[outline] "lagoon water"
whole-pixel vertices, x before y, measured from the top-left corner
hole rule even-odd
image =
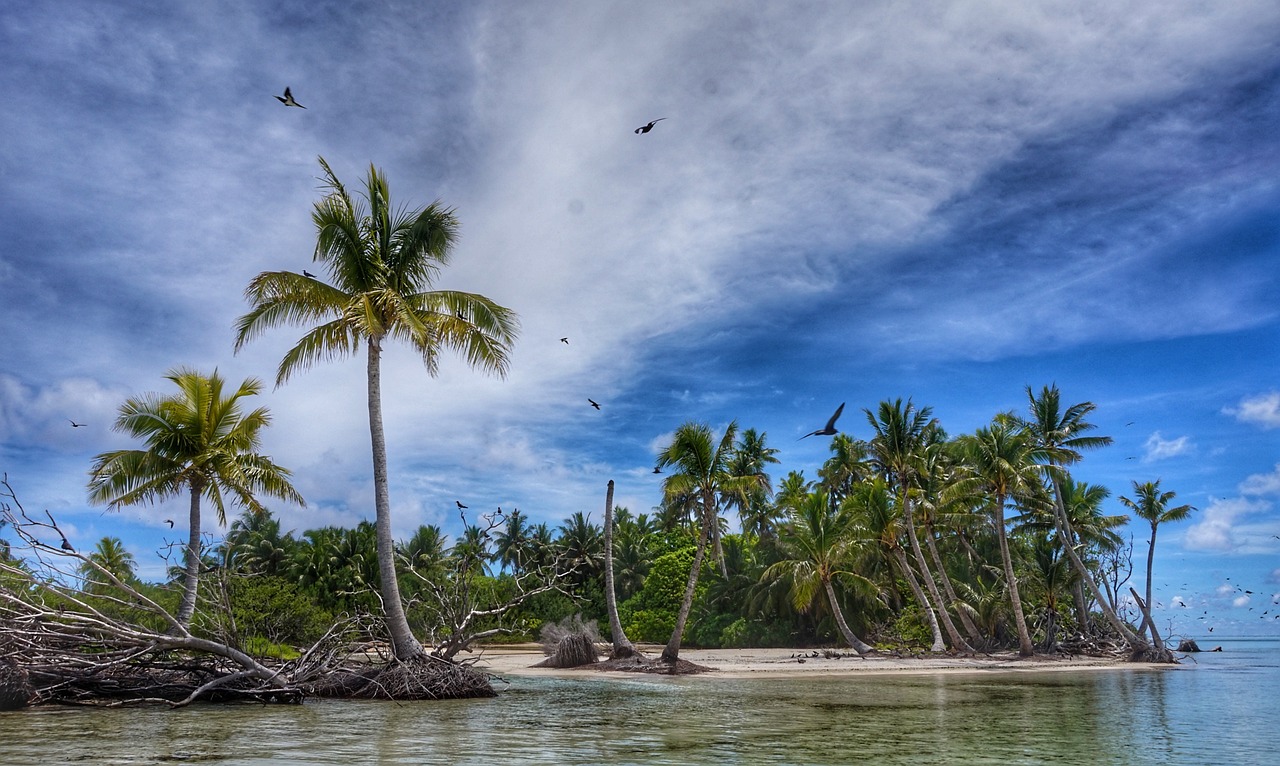
[[[496,699],[431,703],[323,701],[297,706],[199,706],[177,711],[152,707],[110,710],[47,708],[0,714],[0,764],[376,764],[1076,764],[1280,764],[1280,641],[1272,639],[1222,639],[1223,653],[1201,653],[1174,669],[943,674],[809,679],[771,678],[736,680],[707,675],[674,679],[630,676],[573,679],[511,678]]]

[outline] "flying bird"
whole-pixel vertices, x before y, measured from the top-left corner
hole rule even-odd
[[[649,132],[653,129],[657,122],[667,118],[658,118],[641,127],[637,128],[634,132],[637,134],[645,134]]]
[[[588,397],[588,401],[592,407],[593,407],[597,410],[600,410],[601,408],[600,404],[589,398]]]
[[[842,413],[845,403],[842,402],[823,428],[800,437],[800,439],[815,435],[833,435],[837,433],[835,426],[836,421],[838,420]]]
[[[655,474],[661,474],[661,470],[660,467],[655,466],[653,470],[654,475]]]
[[[173,528],[175,523],[173,520],[169,519],[164,519],[165,523],[172,529]]]
[[[569,344],[569,341],[568,337],[561,337],[559,341],[567,345]]]
[[[87,424],[78,423],[73,420],[69,419],[69,421],[71,425],[71,427],[76,428],[83,427]]]
[[[275,98],[285,105],[302,108],[307,108],[296,102],[292,96],[290,88],[286,86],[283,96],[275,96]]]
[[[465,505],[460,502],[455,500],[455,503],[460,510],[468,509],[468,506]]]
[[[315,278],[315,275],[304,269],[302,273],[304,277],[311,278]]]
[[[1126,427],[1134,425],[1136,423],[1133,421],[1132,421],[1125,423]]]

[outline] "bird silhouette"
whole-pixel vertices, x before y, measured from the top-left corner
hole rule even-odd
[[[455,500],[455,504],[457,505],[458,509],[463,510],[468,508],[469,507],[465,505],[460,502]]]
[[[567,345],[569,344],[569,341],[568,337],[561,337],[559,341]]]
[[[290,88],[286,86],[283,96],[275,96],[280,102],[287,106],[302,108],[307,108],[296,102],[292,96]]]
[[[842,413],[845,403],[842,402],[823,428],[800,437],[800,439],[815,435],[833,435],[837,433],[835,426],[836,421],[838,420]]]
[[[601,408],[600,404],[589,398],[588,397],[588,401],[592,407],[593,407],[597,410],[600,410]]]
[[[302,273],[304,277],[311,278],[315,278],[315,275],[304,269]]]
[[[71,425],[71,427],[76,428],[83,427],[87,424],[78,423],[73,420],[69,419],[69,421]]]
[[[634,130],[635,134],[645,134],[649,132],[653,129],[657,122],[667,118],[658,118],[645,125]]]
[[[1130,457],[1126,457],[1125,460],[1132,460],[1136,459],[1136,456],[1128,456]]]
[[[165,523],[172,529],[174,526],[174,521],[170,519],[164,519]]]
[[[655,466],[653,470],[654,475],[655,474],[661,474],[661,470],[660,467]]]

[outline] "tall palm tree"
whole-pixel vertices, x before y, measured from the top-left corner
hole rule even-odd
[[[1021,656],[1028,657],[1035,653],[1027,626],[1006,533],[1005,507],[1011,498],[1031,492],[1039,483],[1039,467],[1033,460],[1033,449],[1028,437],[1008,418],[997,417],[991,425],[977,429],[974,434],[961,437],[960,442],[965,477],[952,486],[957,493],[979,493],[988,498],[993,527],[997,537],[1007,587],[1017,631]]]
[[[862,641],[848,626],[834,589],[834,582],[838,580],[853,585],[866,593],[874,594],[877,589],[875,584],[851,568],[859,556],[861,540],[853,533],[858,520],[854,513],[847,510],[832,508],[826,492],[820,490],[810,494],[792,514],[780,533],[783,551],[789,558],[778,561],[765,570],[764,577],[771,580],[788,574],[791,578],[793,603],[798,610],[806,609],[820,590],[824,593],[842,637],[861,656],[875,649]]]
[[[618,612],[614,576],[614,567],[613,554],[615,521],[613,513],[614,480],[609,480],[607,487],[603,534],[605,585],[606,606],[609,620],[612,645],[611,659],[619,659],[636,655],[636,648],[625,634]]]
[[[280,522],[268,510],[262,513],[246,510],[231,526],[225,542],[227,553],[228,566],[235,571],[247,573],[275,576],[284,574],[293,555],[293,548],[297,544],[291,534],[281,534]]]
[[[866,461],[868,454],[868,444],[843,433],[839,433],[831,438],[830,447],[832,454],[817,472],[834,508],[838,506],[852,491],[854,486],[870,472]]]
[[[868,421],[876,434],[870,442],[871,460],[895,489],[904,529],[916,565],[932,601],[920,594],[921,608],[934,636],[933,651],[943,651],[945,646],[938,624],[939,618],[954,648],[969,652],[973,650],[959,634],[945,608],[939,608],[935,614],[934,605],[945,606],[920,546],[913,518],[913,492],[916,488],[921,456],[926,446],[932,439],[931,430],[937,428],[930,406],[917,409],[909,399],[904,406],[900,398],[892,402],[882,401],[876,413],[863,409]]]
[[[1169,503],[1177,496],[1175,491],[1160,492],[1160,478],[1153,482],[1132,482],[1136,500],[1121,496],[1120,502],[1139,517],[1149,522],[1151,528],[1146,573],[1145,603],[1150,610],[1152,603],[1152,571],[1158,524],[1185,520],[1196,508],[1186,504],[1170,508]],[[1139,629],[1140,633],[1148,628],[1146,613]],[[1153,642],[1159,642],[1153,631]]]
[[[731,422],[717,443],[709,426],[701,423],[686,423],[678,427],[671,442],[657,457],[658,468],[675,467],[663,482],[664,499],[689,498],[695,503],[698,520],[698,533],[694,557],[681,606],[672,635],[661,655],[663,661],[673,663],[677,661],[684,631],[708,543],[714,534],[718,540],[720,506],[724,496],[748,490],[750,485],[760,483],[759,474],[736,479],[729,469],[738,424]]]
[[[176,620],[185,630],[195,610],[201,554],[201,499],[208,498],[215,508],[219,524],[225,524],[227,502],[261,513],[266,511],[254,495],[261,493],[305,505],[302,497],[289,482],[290,472],[259,453],[262,429],[271,422],[266,407],[244,413],[240,400],[260,393],[262,382],[249,377],[230,396],[224,393],[225,382],[216,371],[207,376],[190,369],[176,368],[165,377],[179,388],[179,393],[167,396],[151,393],[125,401],[113,429],[145,441],[146,449],[110,451],[97,455],[90,470],[89,493],[90,502],[107,504],[109,509],[161,501],[186,492],[190,494],[188,543],[185,550],[184,589]]]
[[[436,203],[414,210],[392,208],[387,178],[371,164],[361,199],[352,196],[321,157],[327,194],[314,207],[312,218],[318,235],[313,259],[326,270],[329,281],[285,271],[259,273],[245,290],[252,309],[238,320],[236,350],[269,328],[285,324],[311,327],[280,362],[276,382],[282,384],[295,372],[321,360],[354,354],[363,341],[367,349],[367,395],[374,474],[374,493],[381,594],[395,658],[405,660],[426,653],[408,625],[397,584],[381,398],[380,365],[384,343],[392,339],[406,342],[421,356],[429,375],[436,375],[442,349],[460,351],[470,366],[505,376],[517,326],[513,312],[478,294],[432,289],[441,268],[448,264],[458,225],[452,211]]]
[[[559,534],[556,545],[559,556],[564,565],[574,573],[572,579],[580,585],[594,580],[601,572],[604,556],[603,529],[590,521],[590,515],[577,511],[565,520],[559,528]]]
[[[1111,437],[1086,435],[1096,427],[1084,419],[1097,407],[1092,402],[1082,402],[1062,409],[1060,393],[1056,385],[1044,386],[1038,397],[1030,385],[1026,387],[1029,405],[1029,416],[1017,422],[1028,434],[1051,484],[1055,511],[1054,516],[1058,534],[1063,540],[1063,547],[1077,575],[1095,599],[1112,628],[1138,652],[1146,651],[1146,642],[1126,626],[1102,594],[1096,582],[1075,549],[1077,538],[1064,505],[1061,483],[1065,467],[1081,461],[1081,450],[1101,448],[1112,443]],[[1080,616],[1082,627],[1086,627],[1088,616],[1086,612]]]

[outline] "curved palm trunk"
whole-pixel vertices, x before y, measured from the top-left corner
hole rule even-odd
[[[824,580],[824,585],[832,611],[839,629],[846,642],[861,656],[875,651],[873,647],[867,644],[854,634],[848,626],[836,597],[833,585],[830,580]]]
[[[200,495],[203,488],[194,482],[191,486],[191,495],[189,515],[189,539],[185,554],[184,588],[176,619],[183,629],[187,629],[194,614],[197,597],[201,542],[201,518]]]
[[[948,598],[948,604],[953,606],[972,642],[977,642],[981,640],[981,633],[966,611],[959,606],[960,602],[937,548],[931,525],[925,524],[925,539],[930,552],[930,556],[938,570],[943,588]]]
[[[607,493],[604,520],[605,591],[612,643],[611,659],[618,659],[632,656],[637,653],[634,646],[627,637],[622,627],[617,609],[617,605],[613,566],[613,506],[614,482],[610,480],[607,486]]]
[[[668,663],[677,662],[683,634],[694,596],[697,582],[705,554],[710,532],[710,521],[704,517],[696,547],[694,557],[681,606],[673,632],[661,655],[661,660]]]
[[[945,652],[946,645],[939,625],[933,610],[912,569],[904,551],[899,547],[894,547],[893,552],[894,558],[917,602],[920,606],[933,637],[932,652]]]
[[[1028,657],[1034,655],[1034,649],[1027,627],[1016,579],[1014,572],[1005,528],[1004,509],[1005,497],[997,494],[993,513],[999,547],[1018,634],[1021,656]]]
[[[1140,652],[1147,650],[1147,642],[1125,626],[1109,603],[1104,599],[1096,582],[1082,562],[1070,541],[1074,539],[1067,514],[1061,498],[1061,492],[1057,476],[1050,472],[1050,480],[1054,492],[1055,512],[1055,523],[1059,537],[1069,543],[1063,547],[1077,574],[1083,581],[1099,605],[1111,626],[1126,640],[1135,651]]]
[[[380,339],[374,338],[368,342],[368,405],[374,476],[376,521],[375,525],[381,600],[395,658],[402,661],[424,654],[424,648],[413,635],[407,621],[399,591],[394,556],[387,470],[387,457],[381,407],[380,386]]]
[[[904,524],[913,554],[921,573],[922,578],[934,603],[942,607],[943,602],[938,588],[925,559],[916,534],[909,500],[904,492],[902,499]],[[973,653],[973,649],[960,635],[945,608],[939,608],[937,616],[945,629],[953,647],[958,650]]]

